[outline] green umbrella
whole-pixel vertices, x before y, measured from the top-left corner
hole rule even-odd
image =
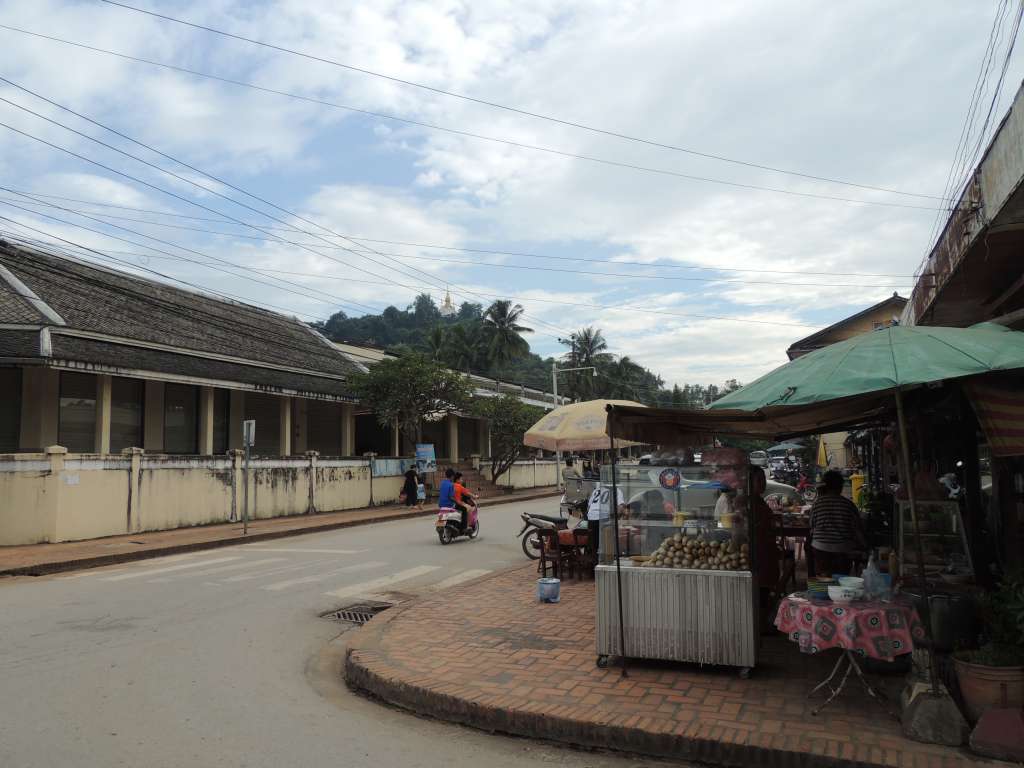
[[[831,401],[877,393],[890,393],[895,389],[984,373],[1024,367],[1024,334],[993,323],[982,323],[969,328],[914,326],[895,326],[868,333],[819,349],[782,366],[711,404],[709,408],[770,413],[774,410],[813,404],[823,405]]]

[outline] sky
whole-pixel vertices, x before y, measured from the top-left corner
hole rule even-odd
[[[170,279],[312,320],[406,306],[417,292],[485,304],[502,296],[524,305],[532,350],[544,356],[563,352],[558,339],[587,324],[602,328],[612,352],[641,362],[671,383],[748,382],[785,361],[789,344],[897,292],[906,296],[948,204],[942,198],[999,5],[995,0],[828,3],[779,0],[708,3],[642,0],[330,2],[137,2],[140,7],[356,68],[304,58],[91,0],[0,0],[0,24],[179,68],[161,67],[0,28],[0,124],[0,231],[44,241],[109,266]],[[1018,88],[1024,68],[1014,55],[995,106],[994,129]]]

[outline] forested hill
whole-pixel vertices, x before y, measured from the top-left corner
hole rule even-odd
[[[379,315],[349,317],[342,311],[313,326],[331,340],[378,347],[398,353],[408,349],[419,351],[456,369],[544,390],[550,391],[552,358],[542,358],[530,350],[527,340],[531,334],[518,323],[522,309],[507,302],[497,302],[485,309],[481,304],[463,303],[454,314],[444,317],[430,295],[422,294],[404,311],[391,305]],[[636,400],[651,405],[702,406],[740,385],[733,379],[720,386],[684,385],[667,388],[659,375],[625,357],[610,355],[602,330],[590,327],[577,330],[558,363],[575,367],[595,366],[599,374],[566,374],[559,377],[559,393],[581,398],[604,397]]]

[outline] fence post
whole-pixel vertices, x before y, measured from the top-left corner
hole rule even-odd
[[[138,446],[121,450],[122,455],[130,460],[128,471],[128,496],[126,526],[126,533],[132,533],[142,530],[139,493],[141,485],[141,460],[144,450]]]
[[[231,507],[229,519],[230,522],[236,522],[239,518],[239,508],[241,496],[242,486],[243,457],[244,451],[235,447],[227,452],[231,460],[231,486],[232,490],[231,499]]]
[[[50,465],[50,469],[45,482],[46,490],[43,497],[46,501],[45,505],[47,522],[46,526],[49,543],[61,541],[62,509],[62,489],[65,461],[65,457],[68,451],[65,447],[57,445],[45,447],[44,452]]]
[[[308,459],[309,486],[307,514],[315,514],[317,510],[316,507],[316,496],[315,492],[318,472],[317,468],[319,452],[315,451],[307,451],[305,455]]]

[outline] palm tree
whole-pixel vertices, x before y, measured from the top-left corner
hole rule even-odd
[[[499,367],[515,358],[527,355],[530,351],[529,344],[520,334],[532,333],[533,329],[520,325],[519,321],[524,313],[524,308],[519,304],[513,304],[508,300],[495,300],[484,313],[483,324],[488,336],[486,349],[488,361],[492,366]]]
[[[638,392],[640,384],[640,377],[643,371],[642,367],[635,363],[627,356],[623,356],[619,360],[606,363],[603,367],[603,377],[608,397],[615,399],[624,399],[639,400]]]
[[[608,346],[601,330],[592,326],[587,326],[571,334],[569,340],[561,339],[561,343],[571,347],[571,351],[567,353],[563,359],[571,368],[584,367],[597,367],[611,360],[611,356],[606,352]],[[570,384],[574,397],[589,399],[593,397],[595,392],[594,377],[590,375],[580,375],[574,372]]]
[[[471,326],[463,324],[457,324],[450,329],[447,340],[448,346],[447,360],[457,369],[469,373],[478,361],[483,343],[480,326],[476,325]]]
[[[428,357],[432,360],[437,361],[441,360],[447,347],[448,338],[444,328],[439,325],[435,325],[430,331],[426,337],[425,342]]]

